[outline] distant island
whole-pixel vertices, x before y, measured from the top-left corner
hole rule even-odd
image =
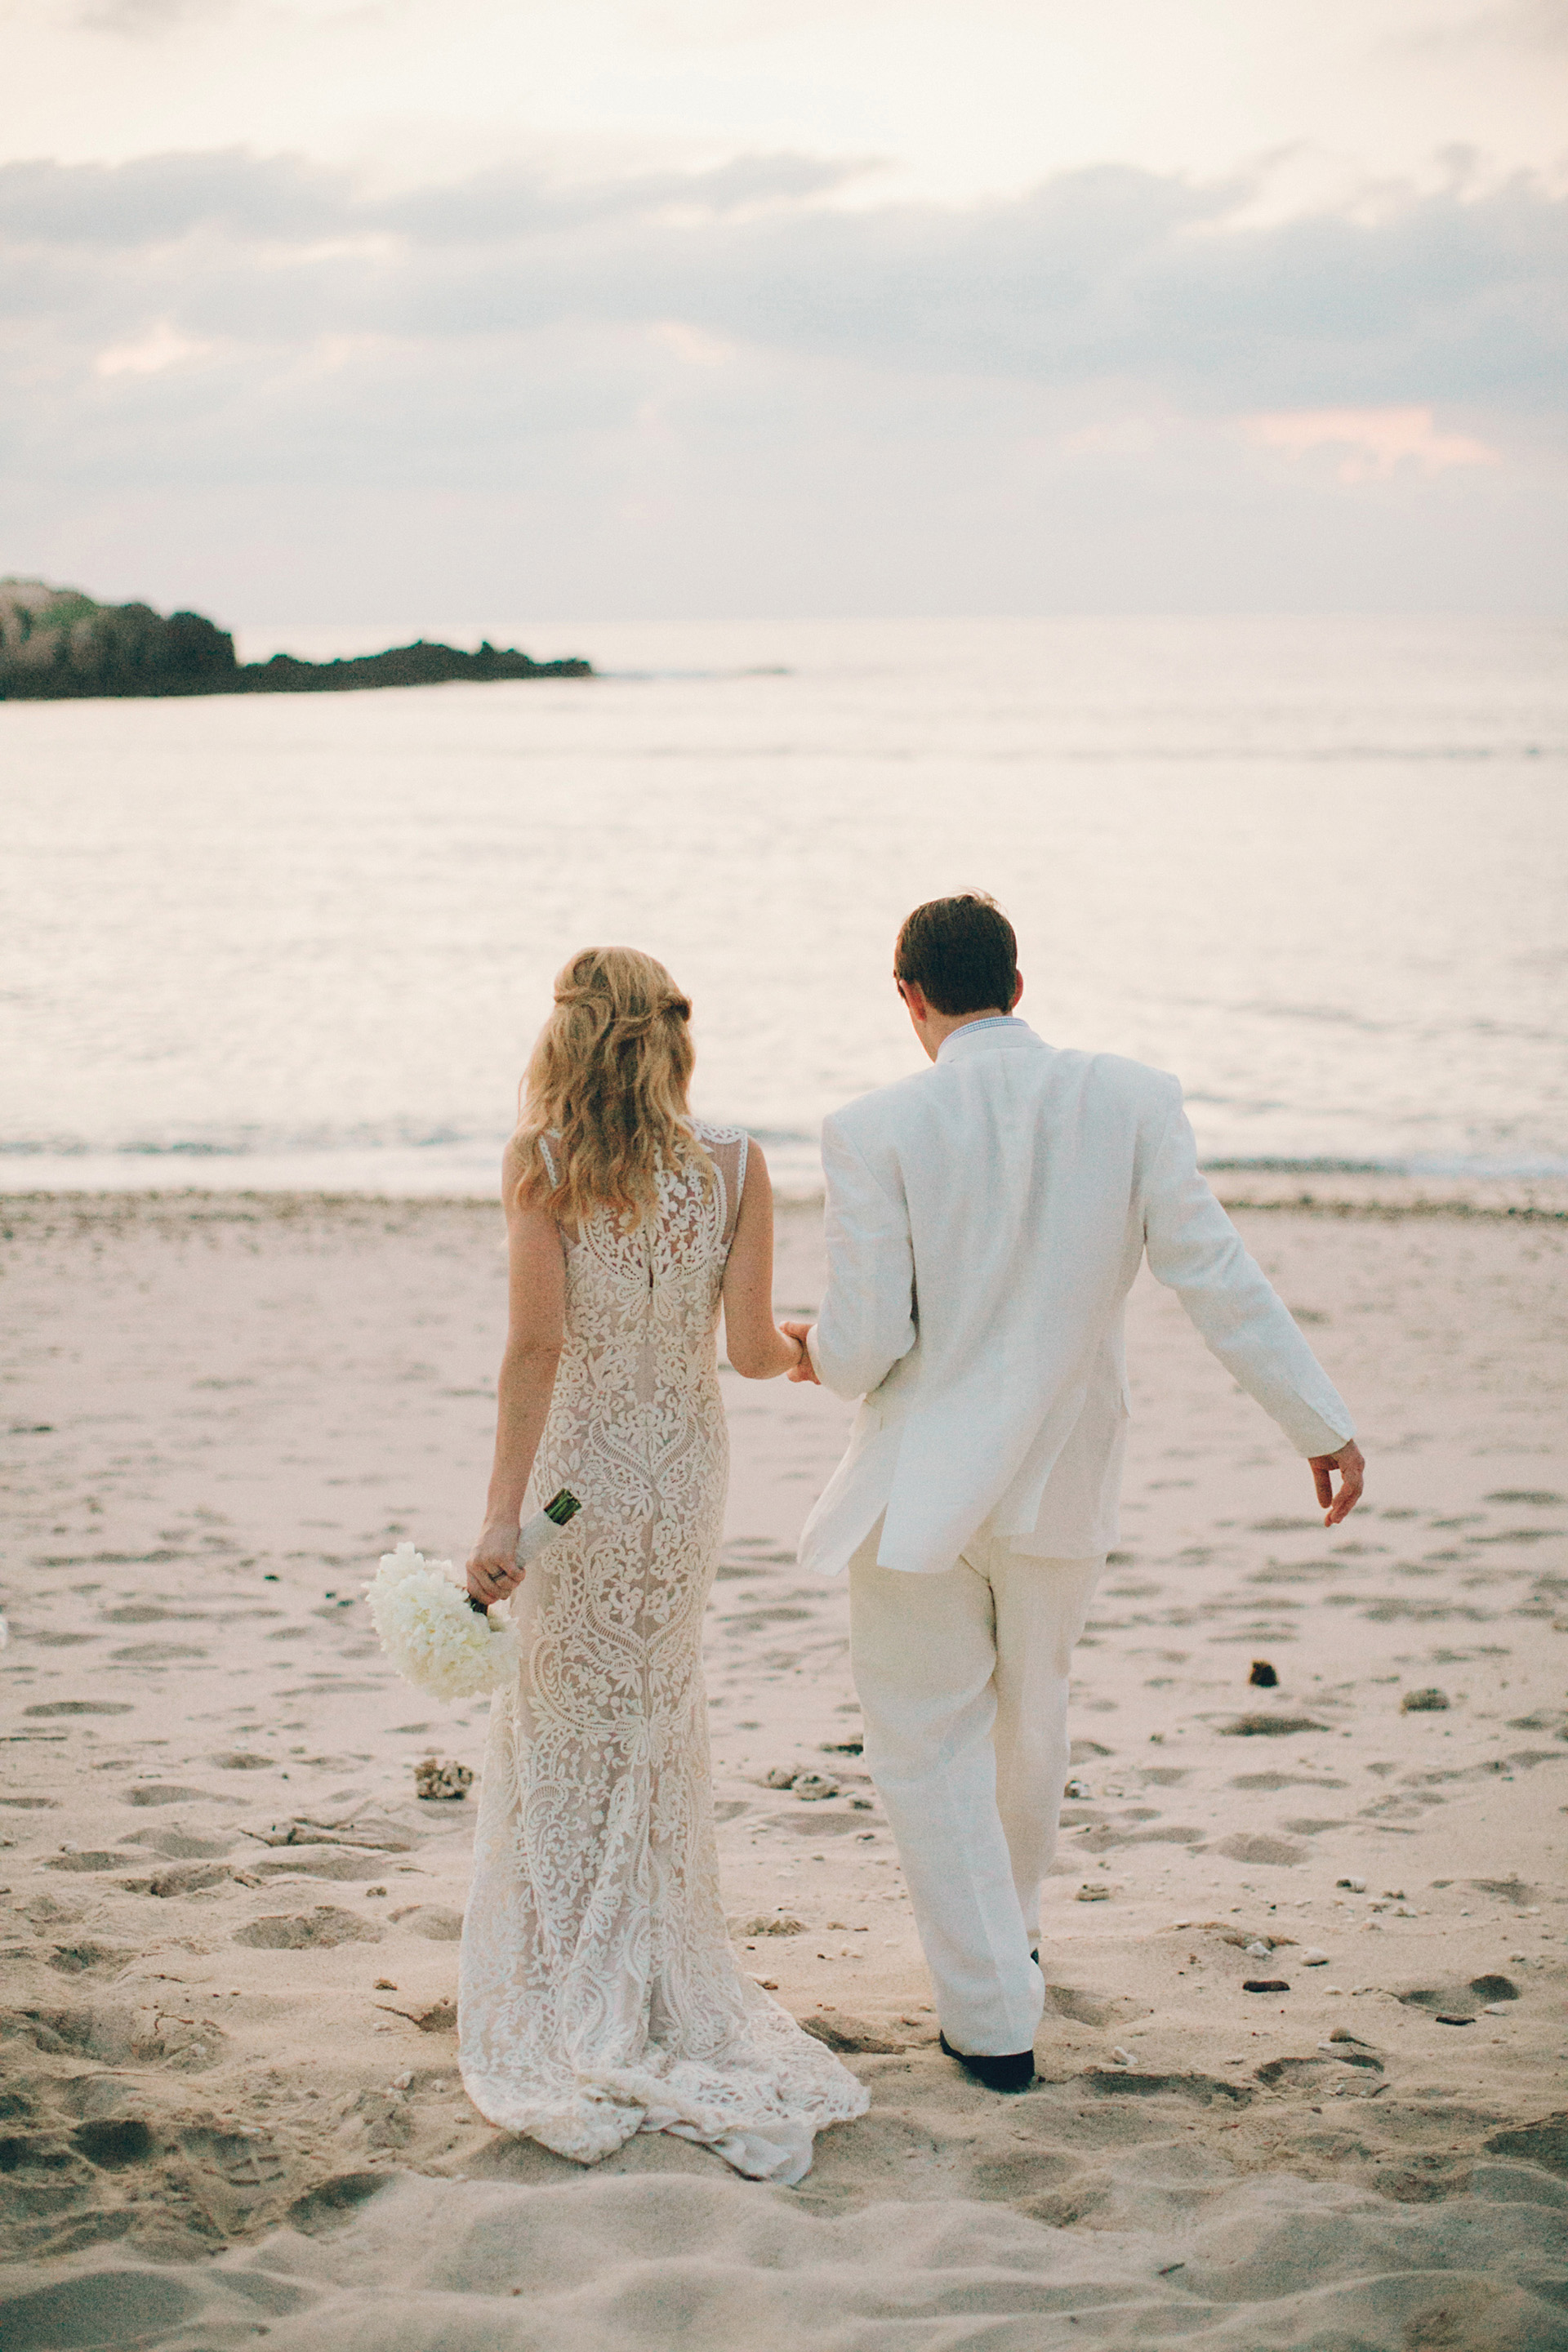
[[[474,654],[424,640],[369,656],[318,663],[279,653],[266,662],[238,663],[232,636],[199,614],[181,611],[163,617],[143,604],[101,604],[79,591],[52,587],[39,580],[0,579],[0,699],[45,699],[347,691],[468,681],[592,677],[592,664],[579,657],[538,663],[524,653],[483,643]]]

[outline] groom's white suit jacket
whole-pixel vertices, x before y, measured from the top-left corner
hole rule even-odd
[[[860,1404],[847,1452],[806,1523],[800,1561],[829,1573],[841,1570],[885,1512],[878,1561],[892,1570],[949,1570],[984,1524],[1026,1554],[1081,1559],[1113,1546],[1129,1404],[1124,1360],[1123,1305],[1145,1250],[1154,1276],[1175,1289],[1206,1344],[1304,1456],[1337,1452],[1353,1432],[1344,1405],[1202,1177],[1176,1079],[1119,1056],[1057,1050],[1011,1017],[972,1024],[949,1034],[929,1069],[858,1099],[823,1125],[829,1281],[809,1350],[823,1384]]]

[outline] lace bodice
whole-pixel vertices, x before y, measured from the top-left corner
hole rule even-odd
[[[632,1231],[603,1211],[565,1236],[565,1339],[528,1507],[569,1485],[584,1508],[535,1563],[511,1605],[524,1662],[516,1685],[494,1699],[460,1970],[460,2061],[469,2095],[491,2120],[586,2162],[611,2151],[638,2129],[668,2129],[711,2145],[744,2171],[792,2180],[806,2169],[814,2130],[864,2111],[868,2095],[853,2076],[738,1969],[722,1915],[711,1804],[700,1630],[721,1532],[729,1447],[717,1372],[716,1318],[746,1170],[745,1135],[699,1125],[697,1154],[659,1180],[658,1212]]]

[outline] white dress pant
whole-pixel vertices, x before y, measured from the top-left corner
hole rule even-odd
[[[851,1661],[864,1722],[866,1759],[897,1844],[944,2034],[964,2054],[1019,2053],[1031,2047],[1044,2005],[1043,1977],[1029,1954],[1038,1945],[1040,1885],[1054,1854],[1069,1749],[1067,1721],[1068,1664],[1105,1559],[1022,1557],[983,1529],[952,1569],[934,1575],[881,1569],[875,1564],[879,1526],[850,1560]]]

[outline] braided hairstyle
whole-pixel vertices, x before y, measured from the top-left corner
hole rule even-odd
[[[692,1131],[686,1097],[695,1059],[689,1032],[690,1005],[661,962],[637,950],[612,947],[582,950],[556,976],[553,1008],[538,1038],[521,1087],[519,1124],[511,1147],[520,1200],[545,1207],[563,1223],[578,1227],[599,1207],[616,1211],[627,1225],[644,1222],[658,1204],[657,1181],[660,1171],[688,1164],[710,1178],[711,1161]],[[550,1136],[559,1182],[553,1181],[539,1139]]]

